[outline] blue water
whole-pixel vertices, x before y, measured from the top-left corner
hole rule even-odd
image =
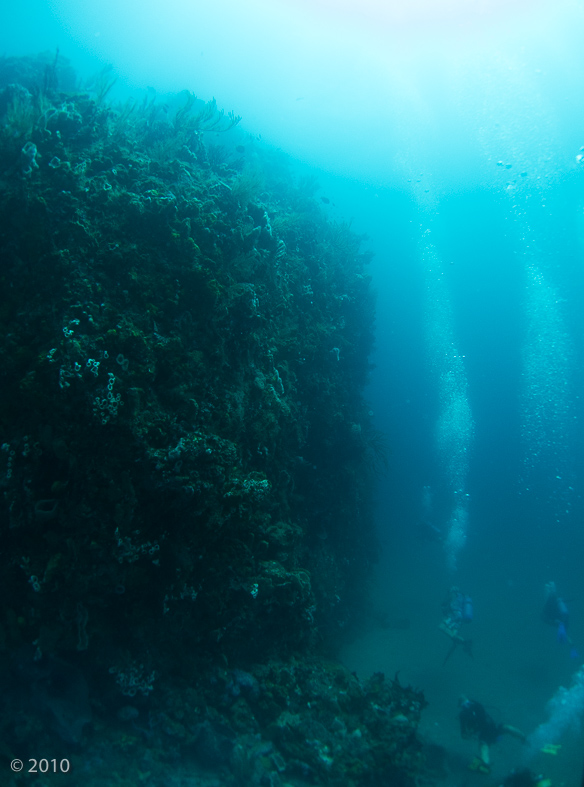
[[[160,95],[185,88],[243,116],[241,130],[291,154],[301,172],[316,173],[332,219],[352,219],[355,231],[368,233],[378,310],[375,364],[368,393],[377,426],[389,436],[390,466],[378,489],[378,522],[383,551],[375,605],[411,616],[412,632],[388,657],[388,643],[370,632],[345,658],[359,670],[408,669],[430,696],[442,678],[432,644],[440,613],[439,600],[454,581],[475,597],[476,673],[465,662],[448,673],[449,696],[436,694],[433,736],[439,744],[454,746],[457,693],[467,691],[498,698],[509,721],[533,729],[546,720],[546,702],[580,667],[539,620],[544,582],[554,580],[571,603],[573,640],[584,651],[583,513],[584,195],[584,127],[582,26],[584,10],[582,2],[484,4],[482,14],[463,4],[412,4],[405,13],[385,14],[372,2],[358,15],[351,6],[286,2],[159,4],[99,2],[88,6],[63,0],[36,2],[2,12],[0,51],[7,55],[59,49],[87,77],[109,62],[118,78],[116,100],[151,87]],[[430,544],[419,533],[425,485],[432,491],[430,518],[444,539]],[[569,785],[578,783],[575,747],[570,756],[544,763]],[[507,645],[496,649],[504,631]],[[502,760],[512,766],[512,750]]]

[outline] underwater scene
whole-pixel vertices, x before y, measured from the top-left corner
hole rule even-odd
[[[584,776],[584,99],[584,0],[336,0],[166,0],[31,1],[0,12],[0,787],[191,787],[582,787]]]

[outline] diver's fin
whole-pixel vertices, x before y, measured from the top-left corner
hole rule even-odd
[[[490,766],[486,763],[479,757],[475,757],[468,766],[468,770],[479,772],[477,773],[490,774]]]
[[[460,643],[460,641],[456,639],[453,639],[452,642],[451,646],[446,655],[442,664],[442,666],[444,666],[450,658],[457,648],[457,647]]]
[[[557,755],[561,748],[561,744],[557,744],[547,743],[541,748],[541,752],[546,754]]]

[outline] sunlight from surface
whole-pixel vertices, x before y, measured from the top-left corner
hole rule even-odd
[[[538,14],[545,6],[543,0],[415,0],[408,2],[373,0],[304,0],[289,0],[290,5],[310,11],[315,11],[332,21],[336,20],[367,28],[376,35],[416,36],[427,32],[436,37],[483,31],[488,27],[497,28],[515,22],[524,23]]]
[[[561,114],[563,127],[576,130],[584,121],[572,98],[580,91],[581,47],[576,37],[582,21],[582,5],[574,0],[551,3],[538,0],[415,0],[407,3],[376,0],[219,0],[210,4],[183,1],[151,2],[104,0],[83,7],[73,0],[52,0],[50,7],[61,32],[52,45],[59,45],[63,54],[114,65],[119,90],[134,91],[152,87],[160,94],[188,88],[207,101],[215,95],[220,106],[243,116],[243,126],[309,164],[376,182],[409,180],[414,188],[422,170],[421,199],[431,199],[430,172],[447,188],[449,183],[494,177],[490,158],[521,157],[525,166],[545,162],[553,138],[556,114]],[[509,150],[507,120],[513,116],[514,150]],[[517,140],[525,140],[525,150],[517,150]],[[64,29],[71,40],[62,40]]]

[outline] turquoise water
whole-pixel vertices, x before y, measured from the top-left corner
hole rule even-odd
[[[3,13],[0,52],[9,55],[59,49],[87,77],[109,63],[118,79],[113,94],[120,101],[150,88],[161,96],[186,87],[243,117],[240,128],[257,142],[287,151],[301,173],[316,174],[331,219],[351,219],[376,254],[370,268],[378,295],[375,364],[368,393],[377,427],[389,436],[389,471],[379,482],[377,519],[382,548],[372,604],[376,613],[409,622],[404,630],[372,624],[343,654],[347,664],[361,673],[400,670],[405,680],[423,689],[430,702],[421,733],[451,753],[452,784],[474,783],[464,768],[474,749],[458,737],[456,701],[463,691],[493,707],[504,720],[530,732],[547,719],[546,704],[561,684],[567,687],[583,661],[556,642],[554,632],[540,621],[544,584],[552,579],[569,602],[573,643],[584,653],[583,508],[584,199],[583,6],[581,2],[496,5],[428,4],[393,12],[368,4],[359,14],[346,5],[287,3],[142,4],[101,2],[88,8],[64,1],[36,2]],[[448,644],[438,630],[441,601],[451,583],[458,584],[475,599],[474,659],[457,652],[444,668],[440,667]],[[533,765],[567,787],[578,784],[581,753],[575,735],[562,731],[563,752],[556,757],[537,755]],[[505,741],[493,754],[495,776],[503,776],[522,756],[514,742]],[[438,534],[430,538],[421,523],[433,525]]]

